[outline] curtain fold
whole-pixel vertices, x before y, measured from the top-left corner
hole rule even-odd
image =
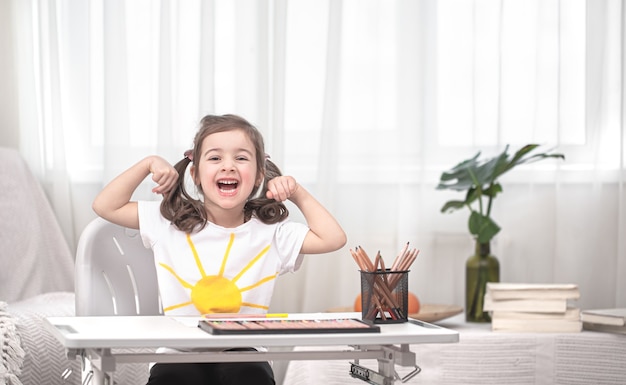
[[[407,241],[421,250],[409,278],[410,288],[426,303],[463,304],[464,261],[474,250],[467,229],[468,211],[443,214],[438,210],[454,193],[434,190],[441,172],[480,151],[488,157],[511,143],[511,150],[533,141],[566,154],[565,162],[545,162],[516,169],[501,180],[505,192],[496,198],[492,216],[503,227],[492,248],[501,261],[503,282],[575,282],[581,286],[580,307],[626,306],[626,248],[622,239],[626,224],[624,181],[624,9],[622,0],[498,0],[392,0],[267,0],[121,1],[117,0],[31,1],[11,0],[13,29],[12,56],[17,68],[20,150],[44,185],[70,245],[74,246],[83,227],[95,216],[89,207],[94,196],[109,180],[146,155],[157,153],[176,163],[191,144],[200,118],[207,114],[238,113],[253,122],[264,134],[267,151],[285,173],[293,175],[335,214],[348,234],[348,246],[332,254],[307,257],[303,270],[279,280],[273,306],[279,311],[319,311],[338,306],[351,306],[360,289],[359,274],[348,249],[361,246],[373,256],[379,249],[388,263]],[[135,199],[153,199],[149,177],[136,193]],[[294,219],[301,219],[297,210],[291,210]]]

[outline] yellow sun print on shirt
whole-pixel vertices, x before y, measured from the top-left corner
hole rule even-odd
[[[191,290],[190,301],[169,306],[164,308],[164,312],[187,306],[194,305],[201,314],[226,312],[227,313],[238,313],[242,306],[268,310],[268,306],[258,304],[243,302],[242,293],[253,289],[276,278],[277,273],[268,276],[249,286],[241,288],[237,286],[237,281],[258,261],[271,249],[269,245],[262,250],[232,279],[225,277],[224,273],[233,243],[236,235],[232,233],[225,251],[218,275],[207,275],[202,264],[195,246],[189,234],[187,234],[187,241],[190,247],[200,274],[200,279],[194,284],[185,281],[175,272],[173,268],[163,263],[159,264],[171,273],[180,283],[184,287]]]

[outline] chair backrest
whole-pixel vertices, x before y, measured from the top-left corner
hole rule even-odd
[[[156,271],[152,251],[144,246],[138,231],[119,226],[100,218],[96,218],[86,226],[79,239],[75,265],[75,297],[76,315],[81,316],[114,315],[157,315],[162,314],[157,282]]]

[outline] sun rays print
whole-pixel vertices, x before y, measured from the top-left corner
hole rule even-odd
[[[172,267],[164,263],[159,264],[177,279],[182,286],[190,291],[190,300],[165,307],[164,312],[188,306],[194,306],[201,314],[225,312],[230,313],[238,313],[242,307],[256,308],[267,310],[268,306],[243,301],[244,293],[252,290],[267,282],[277,279],[277,273],[264,277],[253,284],[245,287],[239,287],[238,282],[253,265],[260,261],[270,248],[269,244],[261,250],[232,278],[225,276],[231,250],[235,240],[235,234],[231,234],[222,259],[219,271],[216,275],[207,275],[197,250],[189,234],[187,234],[187,242],[192,252],[199,275],[199,279],[195,282],[189,282],[181,278]]]

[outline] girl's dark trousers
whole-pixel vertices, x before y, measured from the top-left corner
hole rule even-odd
[[[275,385],[272,368],[268,362],[228,362],[226,363],[158,363],[153,366],[150,372],[150,377],[147,385]],[[253,351],[256,349],[250,348],[236,348],[229,351]]]

